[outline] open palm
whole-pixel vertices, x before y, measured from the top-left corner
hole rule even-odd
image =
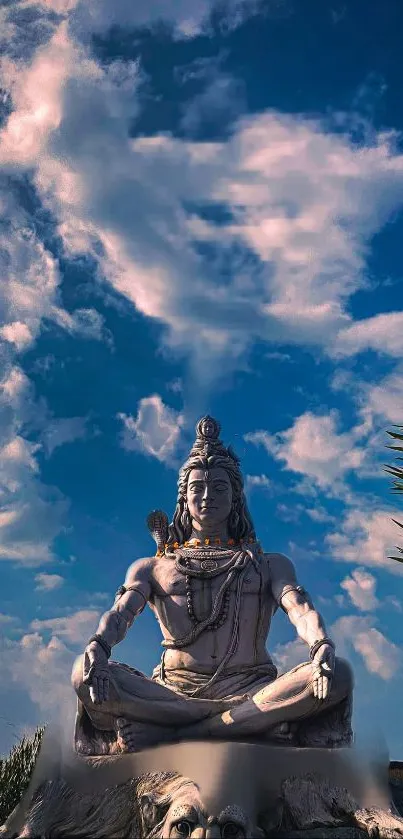
[[[332,646],[324,644],[318,650],[312,661],[313,681],[313,688],[314,696],[321,700],[326,699],[329,693],[335,665],[335,654]]]

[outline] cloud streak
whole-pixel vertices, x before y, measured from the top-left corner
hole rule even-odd
[[[245,435],[246,442],[263,446],[269,454],[277,460],[286,462],[284,468],[312,479],[322,489],[330,487],[351,470],[357,470],[364,458],[364,450],[355,444],[355,436],[353,432],[339,432],[337,428],[338,420],[337,412],[333,411],[323,415],[316,415],[308,411],[297,418],[289,429],[273,435],[262,429]]]
[[[183,415],[166,405],[157,393],[151,396],[141,399],[138,406],[138,412],[136,418],[123,414],[117,415],[123,424],[123,431],[121,435],[121,445],[128,451],[138,451],[171,465],[175,464],[175,454],[180,438],[181,429],[184,423]]]

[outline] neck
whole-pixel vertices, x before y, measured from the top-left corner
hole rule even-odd
[[[193,520],[192,523],[192,531],[190,539],[198,539],[202,541],[209,539],[213,541],[217,539],[223,542],[228,541],[229,537],[227,526],[225,521],[222,525],[209,526],[208,523],[202,524]]]

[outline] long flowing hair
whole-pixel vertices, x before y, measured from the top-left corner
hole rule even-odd
[[[238,459],[233,451],[229,448],[226,450],[208,455],[192,453],[179,472],[177,502],[172,522],[168,529],[168,546],[170,547],[176,542],[182,544],[190,538],[192,531],[192,523],[187,504],[187,488],[189,476],[192,470],[197,469],[205,471],[215,468],[224,468],[230,480],[233,498],[231,511],[227,522],[228,536],[237,543],[249,540],[255,541],[256,537],[252,520],[248,510],[243,485],[243,480]]]

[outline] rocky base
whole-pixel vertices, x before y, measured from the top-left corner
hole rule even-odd
[[[175,816],[183,819],[183,801],[191,802],[199,816],[199,827],[206,827],[205,806],[200,796],[200,790],[191,780],[172,772],[153,772],[96,794],[82,795],[72,789],[62,780],[47,781],[41,784],[30,803],[22,825],[16,830],[16,822],[11,819],[0,830],[3,839],[17,837],[38,837],[102,839],[106,836],[116,839],[147,839],[170,836]],[[403,836],[403,818],[390,810],[362,809],[345,789],[333,786],[316,775],[286,779],[281,786],[281,794],[258,813],[239,807],[245,830],[238,837],[268,837],[282,839],[364,839],[371,836],[380,839],[398,839]],[[231,819],[236,808],[233,802],[228,802]],[[202,835],[195,824],[190,835]]]

